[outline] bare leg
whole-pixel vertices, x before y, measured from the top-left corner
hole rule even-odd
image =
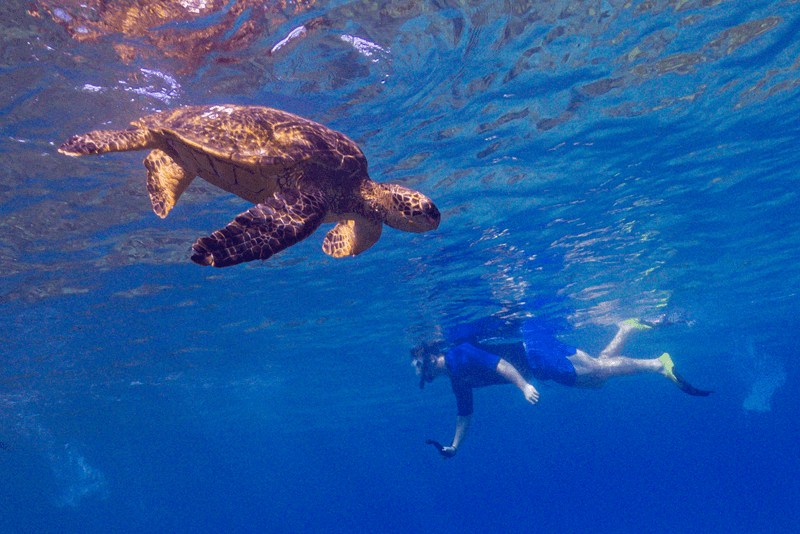
[[[574,355],[567,357],[575,368],[576,378],[573,387],[588,388],[601,388],[610,378],[650,373],[658,373],[670,379],[683,391],[694,396],[707,396],[714,391],[699,390],[691,385],[674,370],[674,364],[669,354],[664,352],[659,358],[649,359],[633,359],[619,355],[626,338],[634,331],[648,329],[652,327],[635,319],[630,319],[619,324],[619,330],[607,347],[602,351],[597,359],[578,349]]]
[[[603,386],[609,378],[649,373],[656,373],[665,374],[664,365],[658,358],[652,359],[635,359],[619,356],[600,358],[594,358],[579,349],[575,355],[568,357],[575,367],[576,377],[575,387],[590,388],[598,388]]]
[[[632,332],[652,328],[634,319],[630,319],[623,322],[618,325],[618,331],[615,336],[607,346],[601,352],[598,357],[598,359],[603,360],[620,357],[621,350],[624,343]]]

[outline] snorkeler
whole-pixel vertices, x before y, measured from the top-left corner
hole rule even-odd
[[[432,439],[425,442],[434,446],[444,458],[452,458],[468,434],[473,408],[473,388],[491,385],[511,383],[519,388],[527,401],[535,405],[541,396],[528,379],[551,380],[566,386],[585,388],[601,388],[609,378],[650,373],[659,373],[673,381],[682,391],[694,396],[706,396],[713,392],[694,388],[676,372],[670,355],[666,353],[655,359],[632,359],[620,355],[623,343],[632,332],[651,328],[659,324],[630,319],[619,324],[617,334],[596,359],[583,351],[562,343],[533,321],[527,321],[521,326],[522,342],[490,346],[495,351],[501,350],[503,357],[475,346],[476,342],[464,342],[447,351],[439,344],[423,344],[412,349],[411,355],[420,378],[420,389],[439,376],[449,376],[457,404],[457,420],[455,434],[451,446],[444,446]]]

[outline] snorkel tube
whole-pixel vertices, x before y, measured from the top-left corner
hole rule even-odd
[[[421,357],[420,374],[420,381],[419,385],[420,389],[424,389],[425,382],[433,382],[432,369],[433,363],[432,359],[429,355],[425,355]]]

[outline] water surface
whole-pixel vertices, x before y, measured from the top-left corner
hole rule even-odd
[[[0,376],[0,528],[5,532],[597,532],[795,532],[798,497],[797,363],[791,358],[798,308],[800,226],[797,197],[800,30],[797,2],[668,1],[348,2],[65,2],[5,0],[0,5],[0,294],[3,322]],[[98,128],[121,128],[144,114],[185,104],[264,104],[304,115],[346,133],[363,147],[373,178],[416,188],[433,198],[444,215],[439,231],[418,235],[386,229],[376,246],[359,257],[336,261],[321,252],[322,232],[268,260],[218,271],[190,263],[190,245],[249,206],[197,179],[164,221],[153,215],[144,185],[143,152],[75,159],[55,152],[66,137]],[[475,319],[544,316],[559,319],[562,339],[595,354],[609,341],[619,320],[666,313],[683,320],[670,327],[639,335],[626,346],[628,356],[646,358],[670,351],[684,376],[718,393],[706,399],[689,398],[660,376],[619,380],[596,392],[543,384],[541,405],[532,408],[511,387],[479,390],[471,435],[455,459],[443,462],[423,440],[449,440],[456,410],[447,382],[418,391],[408,348]]]

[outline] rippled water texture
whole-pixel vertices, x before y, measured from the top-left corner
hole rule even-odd
[[[0,8],[0,294],[4,327],[0,335],[0,530],[11,532],[529,532],[794,532],[798,485],[795,347],[800,228],[796,187],[800,156],[800,3],[708,0],[632,1],[152,1],[2,0]],[[385,228],[379,243],[357,258],[333,259],[321,252],[322,231],[268,260],[220,270],[196,266],[189,260],[191,243],[228,223],[249,204],[197,179],[165,220],[153,214],[145,186],[144,152],[69,159],[56,150],[71,135],[97,129],[121,129],[143,115],[179,106],[223,103],[272,106],[299,114],[344,132],[363,148],[373,180],[399,183],[432,197],[443,214],[439,230],[418,235]],[[596,355],[614,334],[614,324],[629,317],[668,315],[675,325],[635,337],[628,354],[644,359],[669,350],[685,377],[718,393],[706,399],[689,398],[656,376],[621,380],[597,392],[542,386],[540,406],[524,406],[512,387],[480,390],[471,436],[456,459],[441,463],[424,438],[448,439],[455,411],[447,383],[417,390],[407,351],[416,342],[444,338],[452,328],[487,316],[509,322],[531,314],[558,318],[563,339]]]

